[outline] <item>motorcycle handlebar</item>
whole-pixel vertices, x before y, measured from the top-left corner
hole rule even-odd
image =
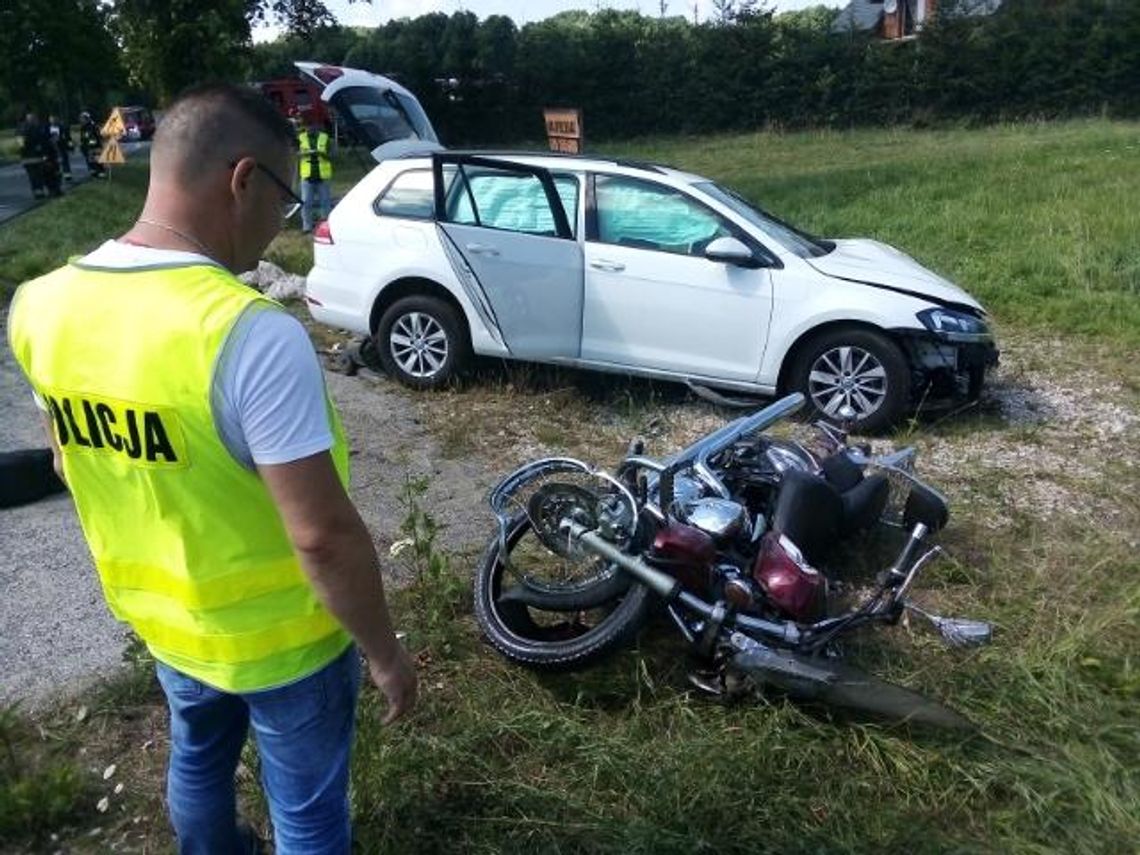
[[[657,484],[660,510],[665,511],[672,500],[672,476],[691,467],[702,482],[723,498],[731,498],[730,492],[709,464],[709,460],[745,437],[760,431],[796,412],[804,405],[805,397],[797,392],[783,397],[752,415],[735,420],[699,440],[660,463],[640,455],[627,457],[619,468],[618,477],[622,477],[632,468],[645,468],[657,472]],[[662,497],[666,485],[670,486],[668,503]]]

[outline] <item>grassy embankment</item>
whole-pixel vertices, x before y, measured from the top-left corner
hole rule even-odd
[[[354,771],[354,811],[363,851],[673,852],[840,851],[1127,852],[1140,837],[1140,739],[1137,728],[1140,591],[1138,473],[1128,462],[1136,433],[1128,420],[1116,446],[1086,422],[1071,436],[1060,414],[1045,422],[1010,423],[985,414],[930,427],[914,437],[925,450],[963,463],[943,470],[956,516],[943,539],[958,559],[933,568],[925,584],[932,604],[996,621],[995,645],[968,654],[946,651],[924,630],[885,632],[856,646],[856,660],[901,682],[947,699],[982,725],[985,737],[965,740],[830,720],[780,702],[723,707],[687,694],[683,664],[667,631],[651,631],[637,648],[586,674],[543,678],[508,666],[481,644],[468,615],[469,556],[427,568],[434,546],[417,563],[420,581],[395,597],[395,607],[421,660],[424,698],[413,720],[387,733],[374,724],[375,695],[366,694]],[[723,180],[790,220],[822,233],[872,235],[904,249],[967,287],[990,308],[1020,370],[1073,391],[1093,377],[1122,411],[1136,415],[1140,382],[1133,360],[1140,342],[1140,168],[1140,125],[1083,121],[969,131],[770,135],[646,141],[619,147],[622,154],[656,158]],[[1,719],[0,790],[0,836],[42,843],[53,828],[79,850],[101,851],[111,838],[137,845],[167,841],[161,813],[162,708],[147,671],[137,669],[88,700],[83,723],[71,702],[31,723],[17,714]],[[592,460],[613,458],[620,438],[688,409],[642,401],[623,407],[539,382],[408,399],[427,416],[461,411],[471,452],[499,472],[525,442],[595,449]],[[141,180],[124,169],[120,184],[88,186],[0,231],[3,285],[45,269],[127,223],[138,206]],[[274,249],[303,273],[303,246],[287,234]],[[1021,468],[990,457],[998,453],[1049,460],[1049,468]],[[113,761],[128,786],[118,795],[97,774]],[[247,807],[264,821],[253,775],[242,774]],[[1047,493],[1064,498],[1059,511],[1035,501],[1042,471]],[[112,797],[106,814],[94,808],[103,795]],[[1109,451],[1089,460],[1085,446]]]

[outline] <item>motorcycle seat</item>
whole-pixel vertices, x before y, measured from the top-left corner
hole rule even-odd
[[[789,537],[800,549],[808,561],[814,563],[842,538],[871,527],[881,516],[888,500],[890,489],[888,479],[879,473],[859,477],[857,481],[843,480],[847,488],[842,489],[826,477],[795,470],[784,473],[772,518],[773,529]]]

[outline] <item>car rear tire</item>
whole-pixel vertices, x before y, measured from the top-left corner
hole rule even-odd
[[[789,377],[790,389],[802,392],[807,402],[804,413],[811,419],[821,418],[837,423],[841,420],[837,411],[845,404],[850,404],[856,413],[854,428],[857,432],[874,433],[890,428],[902,415],[910,399],[910,374],[906,358],[898,346],[884,335],[867,329],[848,328],[828,331],[808,341],[797,353]]]
[[[419,389],[437,388],[447,383],[466,363],[470,350],[466,330],[457,311],[449,304],[438,298],[424,295],[404,297],[396,301],[382,316],[375,335],[375,350],[386,373],[408,386]]]

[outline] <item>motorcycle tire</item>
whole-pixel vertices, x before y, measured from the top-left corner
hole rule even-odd
[[[588,626],[579,622],[584,613],[568,613],[538,610],[519,602],[499,599],[509,572],[502,559],[500,538],[495,534],[478,566],[474,584],[474,608],[477,621],[489,643],[510,661],[539,671],[552,672],[576,670],[593,664],[633,641],[647,620],[652,604],[651,593],[643,584],[633,583],[610,603],[588,613],[596,622]],[[505,546],[511,554],[528,533],[537,540],[530,520],[524,512],[509,520]],[[561,623],[549,623],[561,619]]]

